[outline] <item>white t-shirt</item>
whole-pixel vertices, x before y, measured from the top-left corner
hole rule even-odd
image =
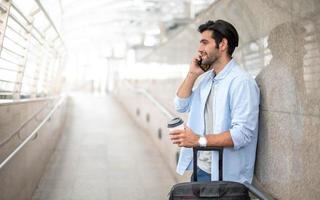
[[[214,88],[214,84],[212,84],[211,90],[208,96],[204,112],[205,134],[211,133],[210,134],[214,133],[213,132],[213,127],[214,115],[213,105]],[[211,174],[211,166],[212,152],[210,151],[199,151],[198,160],[197,159],[198,166],[199,168],[207,173]]]

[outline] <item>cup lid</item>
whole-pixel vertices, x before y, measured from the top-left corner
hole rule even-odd
[[[168,122],[167,128],[168,127],[169,128],[173,128],[178,126],[184,123],[184,122],[181,118],[177,117],[172,119]]]

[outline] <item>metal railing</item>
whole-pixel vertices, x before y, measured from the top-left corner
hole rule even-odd
[[[10,5],[8,9],[0,4],[4,9],[1,15],[8,15],[5,22],[5,26],[1,32],[3,36],[3,43],[1,44],[0,55],[0,98],[15,99],[19,99],[22,94],[32,97],[36,97],[38,93],[45,93],[49,96],[55,84],[50,85],[46,84],[53,81],[49,80],[41,81],[40,80],[53,78],[58,74],[52,75],[49,73],[55,73],[59,70],[50,70],[49,67],[60,68],[61,62],[54,62],[63,57],[65,50],[64,43],[57,28],[39,0],[28,0],[35,2],[37,8],[27,14],[22,11],[13,1],[5,2]],[[44,29],[37,26],[34,22],[42,16],[46,19],[42,19],[46,25]],[[47,30],[52,29],[54,34],[52,39],[47,39]],[[42,68],[44,69],[32,79],[28,79],[28,75],[30,78],[36,70]],[[51,55],[45,58],[51,59],[46,62],[38,62],[43,57],[45,53]],[[44,15],[36,15],[41,12]],[[35,57],[35,59],[30,59],[28,58]],[[15,72],[15,77],[12,76]],[[7,74],[11,73],[11,76]],[[42,54],[38,52],[43,52]]]
[[[20,131],[33,120],[37,117],[39,113],[41,113],[46,107],[47,109],[47,107],[49,103],[46,103],[46,104],[35,112],[26,120],[14,131],[10,134],[9,135],[7,138],[2,141],[0,141],[0,148],[2,147],[12,140],[15,136],[19,135]],[[47,98],[50,99],[52,98]]]
[[[8,156],[4,159],[0,165],[0,171],[19,151],[35,137],[37,136],[38,132],[44,125],[48,120],[49,122],[51,118],[55,112],[61,105],[65,100],[66,97],[64,95],[62,98],[61,96],[58,102],[49,113],[42,121],[32,132],[14,151]],[[15,133],[22,129],[19,129],[14,132],[13,136],[17,134]],[[4,144],[6,143],[9,141],[5,141],[1,143]],[[30,122],[32,120],[30,119],[26,121]],[[34,118],[37,114],[37,113],[33,115]]]
[[[276,200],[272,197],[265,191],[261,188],[247,182],[244,182],[243,185],[245,185],[248,189],[250,192],[251,193],[260,200]]]
[[[128,81],[125,80],[123,81],[125,84],[130,90],[142,95],[148,99],[156,108],[168,118],[170,119],[174,118],[174,115],[169,111],[158,101],[145,89],[143,88],[138,88],[131,85]]]

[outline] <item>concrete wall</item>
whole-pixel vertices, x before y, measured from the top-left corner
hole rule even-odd
[[[59,137],[65,116],[66,105],[66,99],[63,104],[59,107],[51,118],[40,130],[37,136],[31,141],[8,162],[0,171],[0,200],[24,200],[31,199],[33,192],[37,186],[41,176],[55,147],[57,141]],[[18,145],[36,128],[47,115],[56,103],[58,99],[41,99],[43,100],[24,101],[0,104],[0,142],[4,141],[10,135],[16,130],[27,120],[42,108],[43,108],[32,121],[21,129],[20,133],[12,138],[9,142],[0,147],[0,162],[2,162],[11,152],[15,150]]]
[[[319,142],[320,118],[320,9],[320,0],[244,0],[240,1],[224,0],[218,0],[184,30],[142,60],[142,62],[154,62],[172,64],[185,64],[187,68],[191,58],[195,54],[200,36],[196,30],[198,25],[210,19],[224,19],[234,24],[240,34],[240,44],[235,53],[235,60],[256,79],[261,90],[260,121],[258,150],[255,174],[255,181],[260,184],[277,199],[320,199],[320,172],[318,168],[320,164],[320,146]],[[180,80],[168,82],[159,80],[153,80],[152,88],[149,81],[144,82],[149,91],[164,97],[157,97],[167,106],[169,97],[173,98],[172,92],[178,87]],[[166,123],[159,120],[157,124]],[[167,92],[163,92],[163,88],[167,88]]]

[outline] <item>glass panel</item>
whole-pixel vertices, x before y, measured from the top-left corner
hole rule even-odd
[[[25,16],[29,16],[31,12],[35,10],[37,7],[37,6],[34,0],[12,0],[12,1],[24,15]]]

